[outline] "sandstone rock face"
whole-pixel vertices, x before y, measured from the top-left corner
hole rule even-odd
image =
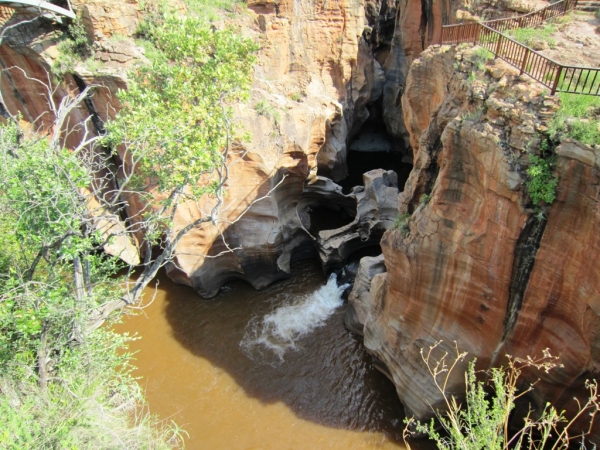
[[[455,9],[460,2],[453,3],[448,1],[435,2],[428,0],[421,1],[411,0],[400,0],[398,4],[394,32],[390,51],[383,65],[386,75],[386,80],[383,93],[383,115],[388,132],[392,136],[404,139],[407,145],[409,137],[403,121],[401,98],[405,90],[406,79],[410,65],[429,45],[440,42],[441,36],[441,25],[451,23],[451,19],[455,14]]]
[[[260,39],[264,42],[256,69],[250,104],[239,106],[236,111],[237,122],[247,130],[252,138],[250,143],[244,145],[245,163],[232,165],[231,181],[228,187],[228,204],[224,206],[219,227],[209,226],[191,232],[179,246],[176,267],[171,273],[179,281],[189,283],[204,296],[214,295],[223,283],[232,278],[244,279],[258,288],[289,275],[291,262],[315,241],[303,228],[297,208],[303,194],[305,181],[314,179],[319,168],[334,179],[345,176],[346,135],[351,117],[345,114],[348,105],[360,100],[361,92],[370,95],[370,89],[358,87],[360,94],[348,88],[358,54],[358,40],[363,26],[364,14],[361,5],[346,4],[314,5],[308,2],[295,5],[303,10],[295,12],[292,3],[248,5],[254,12]],[[268,104],[269,112],[259,113],[255,107],[259,103]],[[270,196],[253,204],[276,187]],[[189,248],[195,248],[194,255],[185,255]],[[227,247],[238,249],[229,253]]]
[[[557,197],[548,215],[548,220],[519,312],[500,352],[518,355],[540,355],[545,348],[551,349],[552,353],[560,356],[559,362],[565,366],[547,373],[531,374],[530,379],[539,376],[542,381],[540,388],[536,390],[534,399],[539,407],[548,401],[574,412],[576,406],[572,399],[576,395],[585,398],[586,392],[583,385],[586,379],[598,378],[600,370],[600,311],[598,304],[600,297],[600,269],[599,258],[600,238],[597,231],[600,224],[599,193],[600,148],[587,146],[573,142],[563,142],[556,150],[557,158],[556,173],[560,180]],[[594,443],[598,443],[600,428],[596,422]]]
[[[73,8],[79,13],[88,34],[95,42],[116,36],[128,37],[134,34],[141,18],[141,10],[138,0],[132,0],[118,1],[114,0],[76,0],[72,2]]]
[[[184,240],[170,275],[181,282],[190,284],[204,296],[214,295],[222,284],[231,278],[241,278],[258,288],[289,275],[292,261],[318,252],[325,268],[337,267],[355,250],[368,245],[376,245],[383,231],[390,226],[397,214],[396,200],[397,186],[391,174],[378,174],[362,192],[345,197],[327,177],[337,182],[346,176],[347,138],[370,116],[366,107],[381,95],[384,73],[362,36],[365,24],[365,14],[361,3],[264,2],[260,1],[247,4],[254,16],[258,37],[264,44],[261,49],[250,104],[241,106],[235,111],[239,122],[252,135],[252,142],[244,145],[245,163],[234,165],[228,195],[232,202],[224,208],[223,223],[219,229],[209,226],[191,232]],[[333,211],[342,209],[356,220],[344,229],[322,230],[315,236],[311,234],[307,211],[313,207],[329,208]],[[257,103],[268,104],[268,111],[258,112]],[[266,199],[250,204],[274,189]],[[236,219],[249,205],[249,210],[236,222]],[[375,209],[379,206],[385,207],[380,213]]]
[[[375,285],[374,276],[385,273],[386,269],[383,255],[375,257],[363,257],[360,261],[360,265],[354,283],[352,290],[348,299],[348,305],[346,310],[345,321],[346,326],[351,330],[362,335],[364,329],[364,325],[371,309],[371,300],[375,297],[373,292],[371,292]]]
[[[444,351],[454,355],[454,340],[460,349],[477,358],[477,368],[484,369],[503,363],[505,353],[515,357],[540,356],[546,347],[565,365],[548,373],[525,373],[524,383],[541,378],[531,399],[537,407],[551,400],[559,409],[571,407],[573,394],[581,393],[584,379],[598,373],[598,330],[599,266],[597,262],[598,236],[591,231],[599,226],[598,161],[600,150],[564,142],[557,150],[558,199],[546,211],[547,219],[531,210],[524,181],[529,152],[539,152],[538,133],[544,131],[557,103],[551,98],[540,101],[540,88],[500,62],[488,63],[485,75],[470,64],[469,51],[459,53],[448,47],[429,48],[411,68],[403,104],[414,153],[415,166],[400,198],[400,211],[412,214],[405,230],[388,231],[381,242],[388,274],[375,275],[367,308],[355,316],[364,318],[364,343],[385,365],[408,412],[422,419],[430,416],[433,408],[442,406],[442,400],[419,354],[441,340],[432,357],[439,358]],[[448,391],[462,393],[464,363],[453,373]],[[364,296],[365,286],[357,285],[356,297]],[[428,94],[430,102],[421,100]]]
[[[235,106],[235,123],[251,136],[250,142],[241,144],[231,153],[228,192],[217,225],[207,224],[193,230],[177,245],[175,262],[169,267],[170,275],[178,281],[192,286],[204,296],[213,296],[224,282],[236,278],[245,280],[259,288],[290,274],[290,263],[300,258],[320,254],[325,268],[338,266],[355,250],[366,245],[375,245],[384,230],[389,228],[397,214],[396,185],[391,174],[369,176],[364,190],[347,196],[316,188],[325,176],[336,183],[347,176],[347,144],[381,102],[392,77],[397,81],[389,114],[397,116],[400,87],[405,79],[395,77],[398,63],[402,74],[417,53],[435,37],[434,31],[447,15],[447,4],[391,0],[368,2],[366,12],[362,3],[349,1],[329,2],[252,0],[248,2],[249,13],[235,18],[243,32],[261,42],[250,102]],[[104,122],[120,109],[115,92],[127,86],[126,69],[144,57],[128,38],[134,32],[141,17],[140,3],[132,0],[120,3],[106,0],[74,3],[74,7],[82,16],[87,33],[95,42],[90,60],[76,65],[54,94],[57,101],[92,84],[102,85],[83,107],[73,113],[72,123],[83,122],[91,113],[96,132],[101,132]],[[43,78],[59,54],[56,46],[61,34],[51,22],[43,19],[40,23],[12,29],[0,51],[4,67],[18,66],[34,77]],[[48,109],[37,86],[16,74],[13,80],[3,77],[5,92],[19,92],[6,100],[6,106],[13,113],[20,111],[25,119],[32,122]],[[314,236],[302,222],[311,206],[342,208],[354,221],[344,229],[322,230]],[[193,205],[183,205],[175,218],[175,227],[182,227],[200,215]],[[142,205],[132,204],[129,212],[133,218]],[[205,199],[203,207],[210,209],[211,199]],[[73,133],[70,138],[76,143],[80,137]],[[127,249],[131,262],[136,257]]]

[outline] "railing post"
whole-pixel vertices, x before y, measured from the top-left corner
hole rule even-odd
[[[477,25],[475,28],[475,30],[473,38],[473,43],[474,45],[478,44],[480,32],[481,26],[478,22]]]
[[[551,95],[553,95],[556,93],[558,86],[559,81],[562,71],[563,67],[562,65],[558,65],[558,67],[556,75],[551,91]]]
[[[530,52],[529,48],[526,47],[525,53],[523,59],[520,71],[520,75],[522,75],[525,70],[528,59]]]
[[[498,57],[499,53],[500,55],[502,41],[503,35],[500,33],[498,33],[499,38],[498,41],[495,53],[495,57]]]

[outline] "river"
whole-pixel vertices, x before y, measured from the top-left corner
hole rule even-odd
[[[187,431],[186,449],[344,449],[402,449],[403,412],[392,383],[375,369],[358,336],[347,331],[343,325],[344,309],[336,283],[327,280],[316,261],[304,261],[293,266],[293,277],[259,292],[242,282],[229,283],[215,299],[202,299],[190,288],[173,283],[165,276],[160,277],[157,291],[149,288],[145,295],[145,303],[156,297],[140,314],[128,317],[116,329],[138,334],[140,339],[132,342],[130,348],[137,352],[135,363],[152,412],[167,420],[172,419]]]

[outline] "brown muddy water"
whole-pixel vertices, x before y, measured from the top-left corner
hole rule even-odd
[[[131,343],[131,349],[136,352],[137,375],[146,393],[151,412],[167,420],[172,419],[189,433],[185,448],[241,450],[258,449],[402,449],[403,411],[392,384],[374,367],[359,338],[345,329],[343,324],[344,308],[337,285],[327,280],[316,262],[304,261],[294,266],[291,278],[259,292],[243,282],[229,283],[215,299],[203,300],[192,289],[173,283],[165,276],[161,276],[154,301],[137,316],[128,317],[116,329],[137,334],[142,338]],[[155,290],[149,288],[144,301],[149,301]]]

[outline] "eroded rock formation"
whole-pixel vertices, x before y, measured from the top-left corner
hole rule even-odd
[[[445,351],[454,355],[454,342],[484,369],[504,363],[506,353],[515,357],[540,356],[547,347],[564,366],[548,372],[525,372],[523,384],[541,379],[530,399],[540,408],[549,400],[560,409],[573,407],[572,396],[582,393],[584,379],[597,375],[599,314],[596,303],[600,293],[598,250],[600,239],[591,231],[600,227],[598,180],[600,150],[565,141],[557,149],[556,173],[559,178],[557,199],[544,213],[534,213],[524,183],[529,154],[539,153],[539,140],[556,108],[556,99],[543,95],[542,88],[500,62],[489,63],[485,73],[470,62],[469,50],[461,51],[447,47],[429,48],[411,68],[403,104],[416,164],[400,198],[400,211],[412,215],[405,228],[386,232],[381,243],[388,273],[375,276],[368,296],[364,286],[356,285],[362,291],[350,296],[357,317],[363,319],[365,344],[385,365],[408,412],[423,420],[443,401],[419,353],[442,340],[432,357],[439,358]],[[462,393],[465,362],[452,374],[448,391]]]
[[[376,244],[382,232],[390,226],[396,214],[395,187],[391,174],[373,178],[360,194],[357,190],[353,197],[339,195],[340,204],[328,203],[332,190],[320,196],[315,187],[323,176],[337,183],[347,175],[347,145],[366,120],[388,103],[387,129],[397,138],[405,135],[402,123],[397,121],[399,100],[409,62],[435,38],[450,9],[449,2],[379,1],[364,3],[254,0],[248,2],[248,12],[235,19],[243,30],[261,43],[250,102],[235,106],[235,121],[252,139],[237,148],[241,160],[232,155],[227,200],[221,211],[219,226],[206,224],[190,232],[177,246],[174,264],[169,267],[170,277],[192,286],[204,296],[214,295],[222,284],[233,278],[244,279],[258,288],[289,275],[291,261],[313,254],[320,254],[325,268],[340,265],[347,256],[360,246]],[[126,71],[132,64],[145,59],[129,38],[133,34],[142,16],[140,5],[132,0],[115,5],[96,0],[72,5],[80,13],[88,36],[94,41],[89,60],[76,63],[53,94],[57,101],[92,84],[101,86],[85,104],[73,113],[71,123],[80,123],[91,114],[97,132],[101,132],[104,121],[114,116],[119,108],[116,92],[127,87]],[[0,49],[3,67],[21,67],[24,72],[2,78],[4,92],[14,93],[4,99],[6,108],[14,114],[20,111],[25,119],[47,128],[51,123],[43,124],[47,107],[41,86],[27,81],[27,77],[44,79],[53,63],[60,57],[59,42],[63,31],[49,20],[37,17],[34,22],[10,28]],[[310,207],[344,208],[352,223],[343,230],[352,237],[341,237],[340,232],[324,229],[313,236],[301,217]],[[175,219],[175,227],[181,227],[198,217],[198,211],[183,206]],[[4,26],[11,25],[21,17],[14,14]],[[131,204],[129,213],[134,216],[140,205]],[[73,132],[70,137],[75,143],[80,137]]]

